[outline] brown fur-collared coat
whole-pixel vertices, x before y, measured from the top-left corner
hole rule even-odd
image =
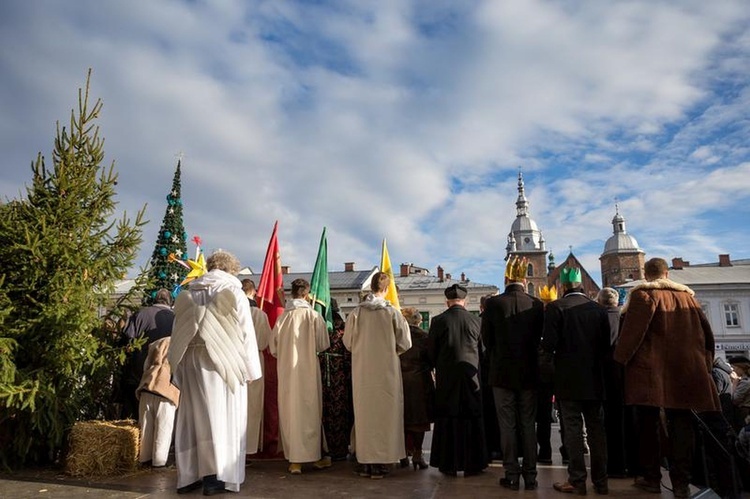
[[[625,402],[629,405],[641,405],[677,409],[693,409],[697,411],[719,411],[718,395],[711,377],[711,371],[714,353],[714,337],[709,324],[691,289],[664,277],[638,285],[632,289],[623,311],[624,319],[619,339],[614,354],[614,359],[625,366]]]
[[[145,391],[150,392],[165,398],[172,402],[175,406],[179,406],[179,389],[170,382],[171,374],[170,364],[167,359],[167,354],[170,343],[170,337],[165,337],[150,344],[148,350],[148,354],[144,368],[144,372],[139,385],[136,391],[136,395],[139,399],[141,392]]]

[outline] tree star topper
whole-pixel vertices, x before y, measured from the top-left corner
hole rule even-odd
[[[182,287],[196,278],[201,276],[207,272],[206,267],[205,257],[200,245],[201,245],[202,241],[200,237],[196,235],[191,239],[196,245],[196,256],[194,260],[188,259],[187,262],[191,269],[185,278],[180,284]]]

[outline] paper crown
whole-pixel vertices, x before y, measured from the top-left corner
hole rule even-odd
[[[546,285],[539,290],[540,295],[540,299],[545,302],[550,302],[555,301],[558,297],[557,288],[554,286],[549,287]]]
[[[573,267],[566,267],[561,270],[560,275],[560,280],[561,284],[582,283],[582,278],[580,269]]]
[[[510,281],[515,281],[517,282],[525,280],[527,276],[527,271],[529,263],[526,258],[519,258],[516,256],[509,260],[506,266],[505,277]]]

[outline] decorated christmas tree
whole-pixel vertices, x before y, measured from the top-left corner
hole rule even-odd
[[[187,260],[187,235],[184,229],[183,218],[183,205],[181,195],[181,161],[178,162],[174,176],[171,190],[166,197],[167,205],[150,263],[149,278],[149,285],[145,291],[144,303],[149,304],[153,302],[157,292],[161,288],[168,289],[175,297],[178,287],[188,272],[184,265],[177,260]]]

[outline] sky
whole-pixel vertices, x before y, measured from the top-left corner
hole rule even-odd
[[[259,274],[274,223],[278,219],[282,263],[297,272],[312,271],[323,226],[327,227],[329,270],[344,270],[344,261],[363,271],[379,264],[382,239],[386,238],[392,264],[409,263],[435,271],[437,266],[480,283],[502,285],[508,232],[516,216],[517,174],[522,171],[531,213],[558,263],[571,251],[600,282],[599,256],[612,232],[616,205],[647,257],[682,258],[693,263],[716,262],[720,253],[750,259],[750,10],[744,0],[705,1],[375,0],[330,1],[152,0],[3,0],[0,9],[0,198],[22,198],[31,180],[31,164],[39,152],[50,159],[57,122],[66,123],[91,67],[91,96],[104,102],[98,125],[105,140],[105,166],[113,162],[118,176],[116,215],[133,215],[145,205],[147,224],[133,274],[148,263],[164,215],[178,156],[182,154],[182,194],[187,237],[201,236],[206,253],[222,247]]]

